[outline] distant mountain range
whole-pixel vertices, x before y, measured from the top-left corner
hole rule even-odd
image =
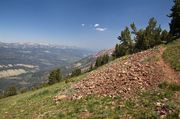
[[[35,86],[46,81],[47,81],[47,75],[51,69],[56,68],[61,68],[62,72],[64,73],[68,73],[68,69],[65,67],[76,62],[92,54],[95,53],[89,50],[72,46],[64,46],[48,44],[26,43],[6,43],[0,42],[0,89],[4,89],[8,87],[9,85],[14,84],[19,88],[25,88]]]
[[[80,48],[75,46],[71,46],[59,45],[44,43],[39,43],[27,42],[23,43],[19,42],[13,43],[8,43],[0,42],[0,47],[7,48],[53,48],[68,49],[82,49]]]

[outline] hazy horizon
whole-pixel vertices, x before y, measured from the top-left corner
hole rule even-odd
[[[132,1],[128,0],[85,0],[75,0],[77,1],[69,0],[62,0],[60,1],[56,0],[52,1],[48,0],[12,0],[14,1],[6,0],[2,0],[0,3],[0,41],[9,43],[22,42],[26,43],[27,42],[46,44],[48,43],[69,46],[74,46],[83,48],[94,49],[99,49],[112,48],[118,42],[117,38],[121,31],[126,26],[133,22],[140,28],[146,26],[149,18],[155,17],[163,29],[169,30],[169,25],[170,19],[166,16],[170,11],[173,1],[155,0],[148,1],[140,0]]]

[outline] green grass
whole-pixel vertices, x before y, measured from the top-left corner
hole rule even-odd
[[[164,83],[159,84],[159,88],[163,89],[167,89],[173,91],[180,91],[180,86],[178,85],[166,82],[162,82]]]
[[[178,71],[180,71],[180,39],[177,39],[177,40],[167,45],[167,49],[164,51],[163,56],[164,60],[169,63],[172,67],[173,68]]]
[[[154,119],[159,118],[159,114],[156,111],[156,103],[161,101],[167,99],[165,105],[167,109],[172,111],[174,113],[168,113],[168,118],[177,118],[179,109],[178,105],[180,101],[179,99],[174,99],[174,96],[178,88],[167,88],[169,87],[178,87],[174,84],[170,84],[165,83],[161,84],[160,88],[155,89],[153,90],[140,93],[138,96],[125,101],[120,96],[112,98],[110,97],[104,97],[90,96],[77,100],[64,100],[56,104],[52,99],[54,96],[67,89],[68,90],[71,84],[78,81],[82,79],[86,75],[80,75],[82,76],[72,78],[65,82],[65,81],[58,83],[54,85],[33,91],[6,98],[0,100],[0,118],[10,119],[13,118],[43,118],[48,119],[50,118],[55,119],[59,118],[60,119],[79,119],[83,117],[87,117],[90,119],[108,118],[113,119],[118,119],[124,117],[131,117],[139,119],[150,118]],[[71,94],[72,92],[68,93]],[[175,85],[171,86],[170,85]]]
[[[50,116],[51,116],[58,111],[58,107],[55,103],[52,98],[57,95],[59,94],[57,93],[64,91],[64,90],[69,88],[72,83],[73,82],[81,80],[85,75],[81,75],[81,76],[70,79],[68,83],[64,81],[61,82],[53,85],[52,86],[44,87],[44,88],[33,91],[31,91],[21,94],[14,96],[9,97],[1,99],[0,100],[0,118],[25,118],[23,117],[29,118],[33,118],[38,116],[39,115],[44,115],[45,113],[45,116],[50,113],[49,117]]]
[[[157,56],[150,56],[152,57],[147,57],[142,60],[141,63],[143,64],[149,62],[156,62],[160,60],[161,59]]]

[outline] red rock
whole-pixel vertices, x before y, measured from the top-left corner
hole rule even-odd
[[[94,94],[102,96],[110,96],[123,95],[125,99],[126,98],[136,93],[137,90],[144,90],[152,87],[160,82],[165,80],[164,79],[162,69],[158,67],[158,65],[152,62],[146,62],[146,64],[141,64],[140,61],[143,61],[144,58],[160,55],[161,54],[153,50],[147,50],[130,56],[126,59],[121,60],[117,60],[111,63],[104,66],[104,67],[90,73],[86,78],[74,85],[74,88],[79,91],[72,96],[77,98],[79,96],[75,96],[78,95],[85,96],[89,95]]]

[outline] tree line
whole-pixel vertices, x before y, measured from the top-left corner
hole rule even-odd
[[[60,69],[55,69],[51,71],[48,78],[48,84],[51,85],[61,81],[63,78],[62,77],[62,73]],[[79,76],[82,72],[80,68],[76,68],[71,72],[72,73],[63,79],[67,78],[65,79],[77,76]]]
[[[118,36],[118,40],[121,42],[118,44],[116,44],[115,49],[115,50],[112,56],[116,58],[118,58],[122,56],[130,54],[144,50],[146,50],[155,46],[159,45],[163,43],[167,43],[171,41],[171,37],[170,39],[169,34],[166,30],[162,30],[160,26],[157,25],[157,22],[155,18],[151,18],[148,23],[147,27],[145,29],[141,28],[142,29],[137,29],[136,25],[134,23],[130,24],[130,28],[128,27],[127,27],[122,31],[121,32],[120,36]]]
[[[104,54],[104,55],[97,57],[95,64],[95,67],[98,67],[103,65],[107,63],[108,63],[109,59],[109,55],[108,54]]]
[[[122,31],[121,32],[120,36],[118,36],[118,40],[121,42],[118,44],[116,44],[115,49],[112,56],[115,58],[118,58],[122,56],[138,52],[144,50],[146,50],[155,46],[162,44],[166,44],[178,38],[180,38],[180,0],[174,0],[174,5],[171,10],[171,14],[167,16],[171,18],[170,29],[170,31],[164,30],[161,29],[160,25],[158,25],[156,19],[154,18],[150,18],[150,19],[147,26],[145,28],[137,29],[135,23],[130,24],[130,27],[124,27],[126,28]]]

